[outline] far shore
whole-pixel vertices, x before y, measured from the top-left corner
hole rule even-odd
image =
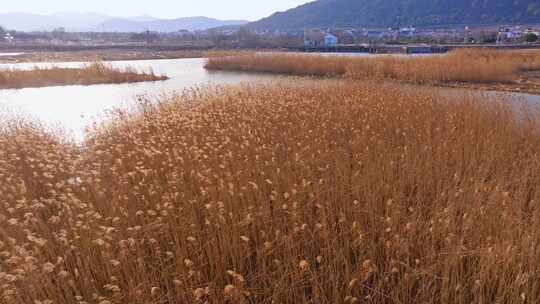
[[[4,56],[0,56],[0,64],[32,63],[35,62],[81,62],[104,61],[123,61],[171,59],[196,58],[201,58],[205,56],[205,51],[201,50],[158,51],[141,49],[127,50],[121,50],[109,49],[111,50],[73,51],[53,51],[5,52],[11,54]]]

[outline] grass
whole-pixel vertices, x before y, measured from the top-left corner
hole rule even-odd
[[[81,85],[129,83],[151,81],[159,81],[168,79],[168,77],[157,75],[152,72],[139,72],[133,68],[119,69],[112,67],[111,65],[100,62],[95,62],[79,68],[62,68],[58,67],[46,68],[42,68],[36,67],[30,70],[22,70],[10,69],[0,70],[0,89],[5,89],[37,87],[73,85]]]
[[[293,54],[243,54],[235,56],[211,57],[207,60],[206,68],[210,70],[224,70],[261,72],[308,76],[343,77],[357,79],[387,79],[405,81],[420,84],[455,83],[512,83],[518,80],[522,71],[540,70],[540,51],[504,51],[482,50],[458,50],[442,56],[416,57],[412,58],[408,57],[384,56],[374,57],[328,57]]]
[[[397,86],[330,81],[302,81],[294,85],[279,84],[222,88],[199,88],[158,101],[141,101],[137,108],[115,110],[108,121],[92,128],[86,141],[79,145],[31,120],[0,117],[0,303],[102,303],[375,303],[538,303],[540,299],[540,154],[540,117],[533,107],[517,112],[502,97],[491,99],[467,95],[441,96],[430,90],[401,91]]]

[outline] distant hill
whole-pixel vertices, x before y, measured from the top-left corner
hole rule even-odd
[[[143,22],[156,21],[161,19],[152,16],[146,15],[139,15],[141,16],[130,17],[125,19],[127,19],[133,21],[139,22]]]
[[[146,15],[133,17],[123,18],[116,17],[100,14],[90,13],[64,12],[51,15],[43,15],[24,13],[10,13],[0,14],[0,25],[8,29],[22,31],[49,31],[57,28],[62,27],[69,31],[94,31],[117,32],[140,32],[146,30],[165,32],[173,32],[181,29],[194,30],[203,30],[216,27],[247,24],[247,21],[239,20],[221,20],[204,17],[192,17],[173,19],[161,19]]]
[[[13,30],[24,31],[47,31],[52,30],[55,28],[63,27],[69,30],[74,30],[96,25],[106,21],[107,20],[113,18],[107,15],[92,13],[63,12],[50,15],[44,15],[25,13],[8,13],[0,14],[0,26]]]
[[[468,24],[519,23],[540,23],[540,0],[535,0],[318,0],[284,12],[279,12],[267,18],[249,24],[250,28],[267,29],[300,29],[306,27],[387,27],[400,25],[430,26]]]
[[[155,20],[141,21],[117,18],[118,19],[111,19],[89,29],[93,31],[120,32],[138,32],[146,30],[161,32],[173,32],[183,29],[192,31],[197,30],[205,30],[211,28],[226,26],[241,25],[246,24],[248,21],[238,20],[227,20],[227,21],[204,17],[186,17],[188,18],[168,19],[159,19]]]

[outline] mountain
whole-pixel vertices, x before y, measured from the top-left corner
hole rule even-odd
[[[540,0],[318,0],[284,12],[275,13],[271,16],[249,24],[249,27],[256,29],[300,29],[306,27],[387,27],[399,25],[432,26],[446,25],[512,23],[540,23]]]
[[[67,12],[60,12],[51,16],[56,19],[55,22],[59,27],[64,27],[68,29],[74,30],[79,29],[86,27],[90,25],[98,24],[104,22],[112,17],[108,15],[96,13]]]
[[[84,31],[97,32],[140,32],[146,30],[143,24],[148,21],[136,21],[128,19],[120,18],[113,18],[94,26],[85,28]]]
[[[138,16],[125,18],[131,21],[139,22],[143,22],[156,21],[160,19],[152,16],[146,15],[142,15]]]
[[[94,31],[119,32],[138,32],[146,30],[161,32],[173,32],[183,29],[192,31],[197,30],[204,30],[218,27],[236,25],[242,25],[247,23],[247,21],[239,20],[221,20],[205,17],[186,17],[188,18],[168,19],[163,19],[140,21],[129,19],[118,18],[109,20],[89,29],[89,30]]]
[[[10,29],[22,31],[47,31],[52,30],[55,28],[63,27],[69,30],[74,30],[99,24],[111,18],[112,17],[106,15],[93,13],[63,12],[50,15],[44,15],[25,13],[8,13],[0,14],[0,26]]]
[[[204,17],[193,17],[173,19],[161,19],[146,15],[124,18],[114,17],[102,14],[91,13],[63,12],[50,15],[44,15],[24,13],[8,13],[0,14],[0,25],[8,29],[22,31],[49,31],[57,28],[62,27],[69,31],[139,32],[147,30],[163,32],[173,32],[181,29],[194,30],[203,30],[216,27],[235,25],[242,25],[247,23],[247,21],[237,20],[221,20]]]

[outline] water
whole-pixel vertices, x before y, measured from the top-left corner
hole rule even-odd
[[[85,86],[69,86],[0,90],[0,106],[7,109],[11,112],[22,113],[38,119],[50,125],[59,125],[78,138],[82,138],[85,128],[107,110],[122,106],[126,106],[136,101],[136,97],[142,95],[156,97],[164,93],[179,92],[187,88],[200,85],[235,84],[253,82],[261,82],[275,80],[277,76],[245,73],[217,72],[208,72],[203,67],[205,59],[176,59],[170,60],[131,61],[111,62],[113,66],[122,68],[129,66],[141,70],[147,70],[151,69],[158,74],[165,74],[171,78],[167,81],[124,84],[112,84]],[[12,68],[23,69],[30,69],[36,66],[43,67],[57,66],[62,67],[79,67],[85,63],[23,63],[19,64],[0,64],[0,69]]]
[[[50,125],[57,125],[71,133],[76,138],[81,140],[84,136],[84,128],[100,118],[105,111],[113,108],[127,106],[136,101],[137,96],[144,95],[156,97],[164,93],[179,92],[192,86],[268,82],[285,77],[281,76],[248,73],[228,72],[208,72],[203,67],[205,59],[176,59],[168,60],[129,61],[111,62],[113,66],[122,68],[129,66],[141,70],[147,70],[151,69],[158,74],[165,74],[171,78],[167,81],[142,83],[83,86],[69,86],[21,89],[13,90],[0,90],[0,110],[5,110],[33,117]],[[80,67],[86,63],[22,63],[18,64],[0,64],[0,69],[12,68],[21,69],[30,69],[36,66],[43,67],[57,66],[62,67]],[[540,96],[521,94],[510,94],[510,99],[532,103],[540,103]],[[466,90],[446,89],[439,89],[443,93],[452,95],[470,92]],[[480,93],[489,95],[496,93]]]
[[[0,53],[0,57],[11,56],[16,56],[24,54],[25,53]]]

